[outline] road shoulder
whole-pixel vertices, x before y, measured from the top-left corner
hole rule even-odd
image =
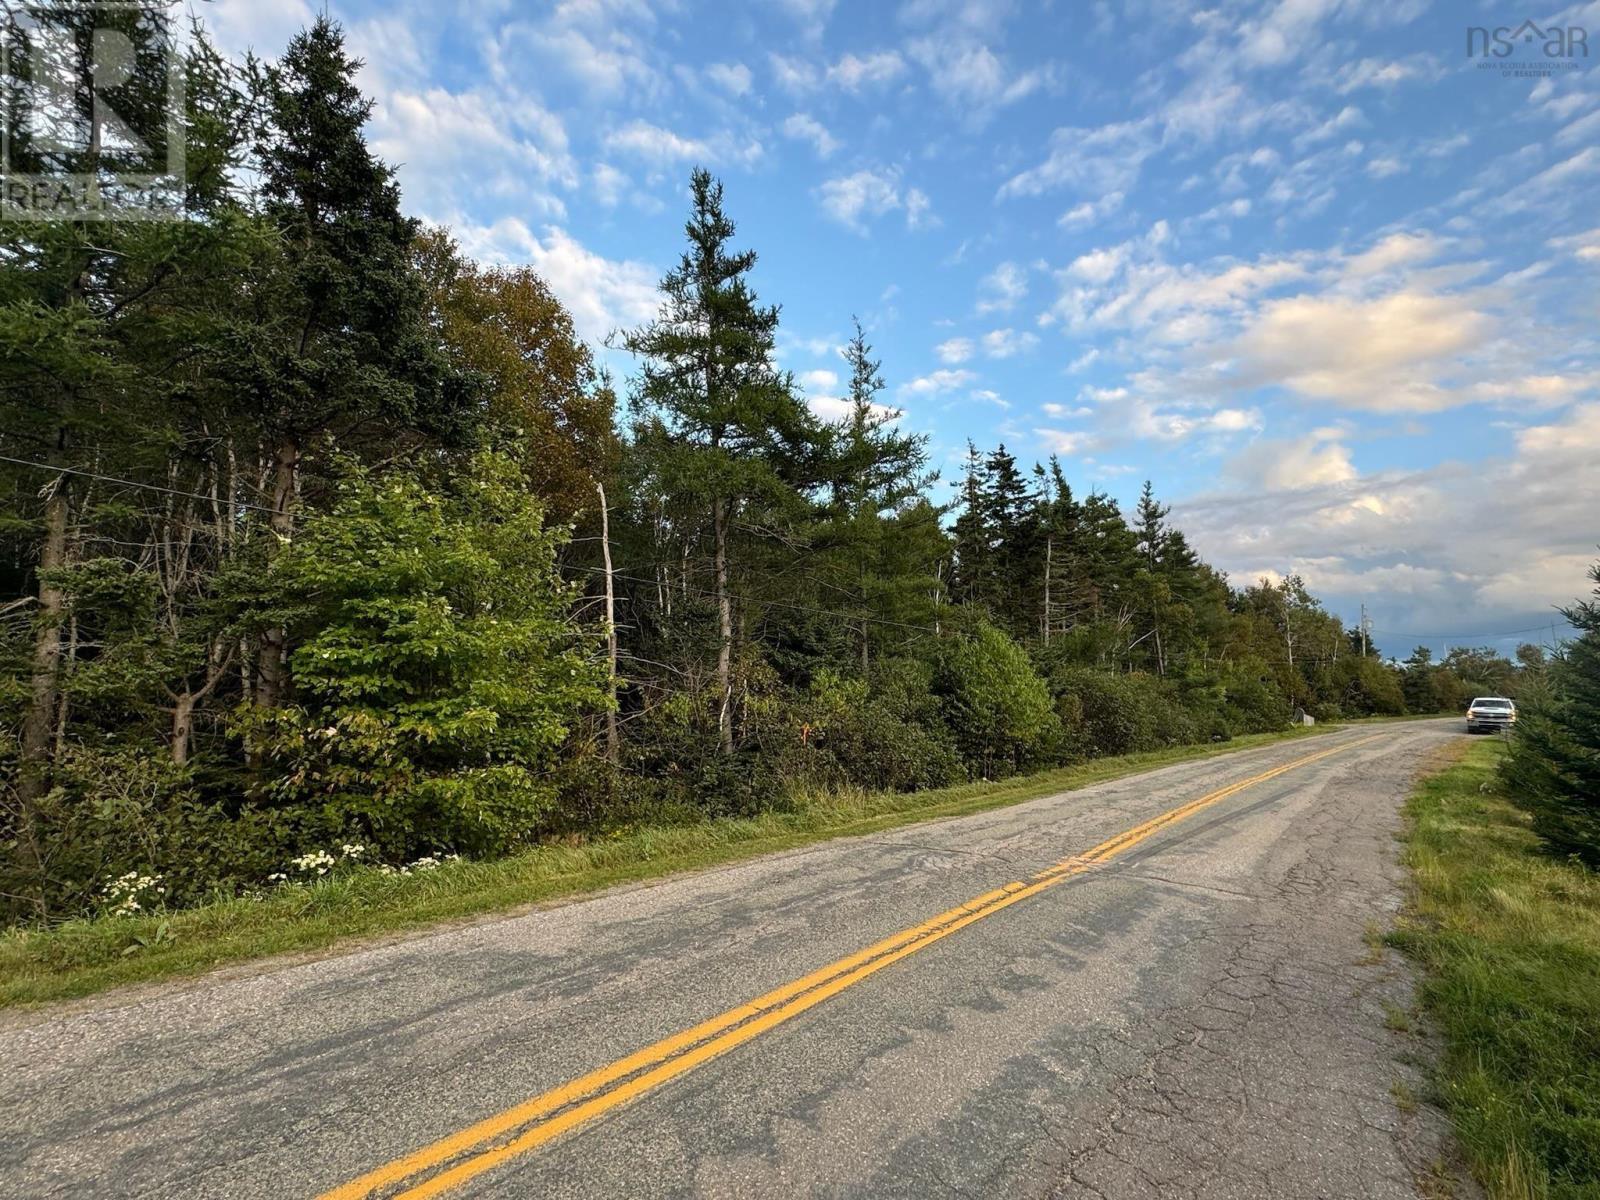
[[[1590,1196],[1600,1180],[1600,875],[1542,853],[1525,815],[1505,792],[1496,768],[1504,746],[1500,738],[1474,740],[1455,760],[1420,783],[1408,806],[1406,857],[1413,879],[1409,904],[1390,941],[1413,959],[1422,973],[1420,1008],[1442,1044],[1437,1067],[1428,1080],[1430,1096],[1447,1111],[1472,1171],[1493,1196]]]

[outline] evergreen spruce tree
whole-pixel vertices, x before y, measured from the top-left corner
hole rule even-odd
[[[1547,680],[1535,680],[1521,704],[1510,753],[1502,768],[1519,798],[1532,813],[1535,830],[1554,853],[1574,856],[1593,868],[1600,868],[1600,565],[1590,569],[1594,598],[1561,610],[1566,620],[1580,632],[1577,638],[1567,644],[1551,666]]]
[[[844,550],[851,576],[844,586],[855,593],[861,613],[859,637],[862,671],[869,666],[874,614],[892,604],[897,593],[923,594],[931,585],[931,562],[919,563],[897,554],[901,566],[892,567],[886,554],[888,538],[907,533],[890,523],[907,503],[922,495],[934,479],[927,469],[927,436],[902,432],[898,413],[883,406],[878,399],[886,384],[858,320],[844,353],[851,372],[847,399],[851,409],[833,430],[834,446],[829,466],[834,503],[832,539]]]
[[[264,488],[272,532],[281,543],[293,537],[293,512],[303,488],[304,458],[319,436],[335,436],[343,453],[372,454],[374,439],[385,454],[414,452],[438,439],[463,440],[475,409],[461,380],[448,374],[425,319],[425,291],[410,257],[419,224],[402,214],[393,170],[373,155],[361,132],[373,108],[354,82],[362,64],[346,53],[342,29],[324,15],[291,42],[281,59],[256,78],[265,115],[258,157],[265,214],[278,233],[280,252],[267,266],[256,298],[256,322],[237,346],[231,378],[259,425],[269,463]],[[260,632],[257,702],[268,708],[286,696],[288,651],[281,625],[267,620]]]
[[[1003,443],[987,457],[986,485],[982,498],[995,556],[983,598],[993,619],[1014,636],[1025,637],[1032,633],[1030,598],[1037,583],[1035,560],[1037,529],[1032,519],[1034,508],[1027,481]]]
[[[993,573],[996,536],[987,499],[989,487],[989,466],[969,439],[964,463],[959,505],[960,513],[953,525],[954,553],[952,592],[963,603],[980,604],[987,598],[988,582]]]
[[[1159,565],[1167,537],[1166,519],[1171,508],[1160,504],[1155,500],[1152,481],[1147,480],[1143,487],[1135,515],[1134,528],[1138,536],[1139,550],[1144,559],[1147,569],[1154,572]]]
[[[736,226],[723,209],[723,187],[705,169],[696,169],[691,177],[691,213],[684,230],[689,244],[677,267],[662,280],[663,306],[658,319],[626,335],[622,345],[644,361],[635,392],[638,446],[666,491],[704,508],[710,518],[717,614],[717,739],[724,756],[735,750],[733,701],[734,605],[731,581],[737,529],[759,508],[761,519],[792,520],[804,515],[808,491],[821,472],[827,438],[808,408],[796,397],[792,382],[772,361],[779,309],[760,305],[748,281],[757,260],[755,251],[731,249]]]

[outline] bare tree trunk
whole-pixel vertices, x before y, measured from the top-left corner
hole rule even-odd
[[[193,727],[196,698],[194,693],[186,693],[177,697],[174,705],[170,746],[171,760],[175,765],[182,766],[188,762]]]
[[[861,666],[864,679],[869,674],[870,666],[870,627],[871,621],[870,614],[863,613],[860,632],[861,636]],[[862,602],[866,608],[867,578],[867,568],[863,562],[860,573]]]
[[[655,560],[654,572],[657,597],[657,609],[670,617],[670,568],[663,558],[665,544],[663,520],[658,511],[654,515],[652,556]]]
[[[58,688],[57,718],[54,739],[54,760],[59,761],[64,751],[70,718],[70,699],[67,688]],[[63,677],[69,680],[75,668],[79,643],[79,626],[77,616],[71,616],[67,622],[67,634],[65,654],[66,660]]]
[[[20,767],[16,789],[21,834],[39,877],[40,892],[33,900],[41,918],[49,915],[43,889],[44,863],[38,832],[38,804],[49,788],[52,737],[57,716],[64,594],[50,579],[50,574],[65,564],[69,502],[66,477],[62,475],[50,486],[44,509],[44,530],[38,567],[38,607],[31,663],[30,698],[21,729]]]
[[[720,752],[731,756],[734,748],[731,717],[731,664],[733,633],[727,550],[727,520],[726,501],[720,497],[713,501],[713,517],[715,548],[715,569],[719,619],[718,683],[720,695],[718,726]]]
[[[1044,645],[1049,646],[1051,632],[1050,624],[1051,604],[1051,580],[1053,557],[1053,536],[1047,538],[1047,549],[1043,582],[1043,593],[1042,638]]]
[[[208,649],[206,680],[201,687],[178,694],[168,691],[174,702],[169,748],[172,761],[177,765],[183,765],[189,760],[196,713],[200,705],[229,674],[236,648],[232,646],[225,646],[221,640],[212,640]]]
[[[615,619],[615,600],[612,557],[609,539],[609,521],[607,497],[602,483],[597,481],[596,486],[599,497],[601,521],[601,538],[605,576],[605,596],[609,670],[608,693],[610,702],[606,711],[606,758],[614,766],[619,760],[619,740],[616,707],[618,664],[618,640]]]
[[[298,489],[299,447],[292,439],[286,438],[279,442],[273,463],[273,494],[270,527],[282,545],[287,545],[293,533],[293,506]],[[281,702],[287,689],[287,633],[282,627],[266,630],[262,635],[258,666],[260,683],[255,696],[260,707],[274,707]]]

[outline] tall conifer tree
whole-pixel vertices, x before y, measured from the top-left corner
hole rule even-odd
[[[779,309],[759,304],[748,278],[758,259],[754,251],[730,248],[737,227],[723,209],[723,186],[702,168],[691,177],[691,213],[684,230],[689,244],[677,267],[662,280],[664,299],[658,319],[626,335],[622,345],[643,360],[634,399],[640,418],[637,432],[640,449],[651,457],[653,470],[670,493],[696,498],[708,513],[711,526],[717,618],[718,745],[724,756],[734,751],[733,701],[734,603],[731,584],[735,530],[756,506],[782,518],[799,516],[818,471],[825,441],[821,427],[772,360]]]

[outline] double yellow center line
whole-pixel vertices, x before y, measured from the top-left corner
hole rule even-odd
[[[1161,831],[1244,790],[1320,760],[1376,741],[1383,735],[1374,735],[1294,760],[1212,792],[1118,834],[1082,854],[1069,857],[1023,881],[1009,883],[711,1019],[495,1115],[325,1193],[319,1200],[359,1200],[380,1195],[416,1200],[438,1196],[680,1076],[804,1012],[888,966],[922,950],[957,931],[1113,859]]]

